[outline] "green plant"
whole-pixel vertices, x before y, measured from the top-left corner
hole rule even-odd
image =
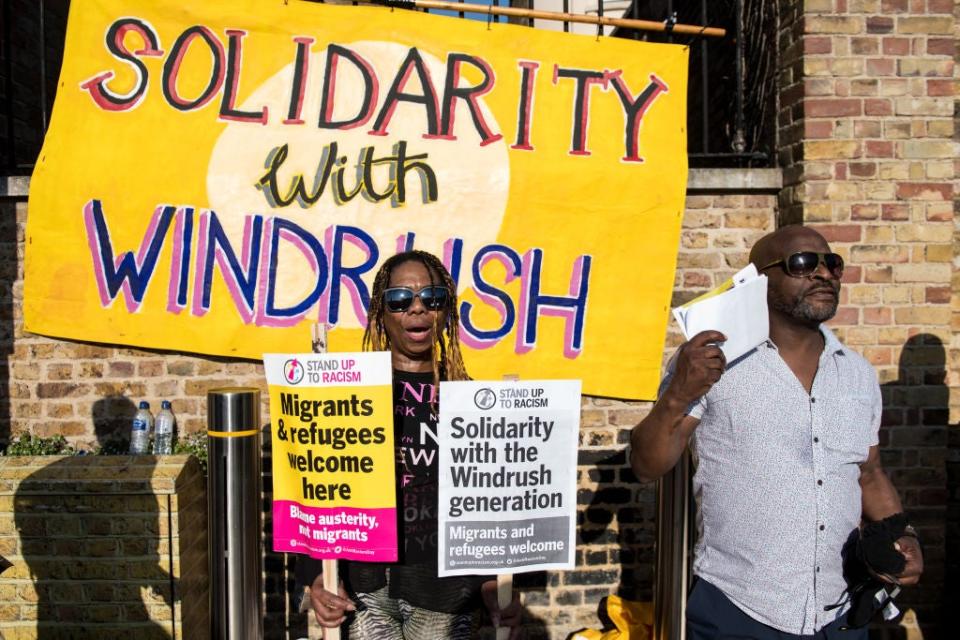
[[[3,455],[10,456],[62,455],[73,455],[77,453],[76,449],[68,443],[62,435],[47,437],[36,436],[22,431],[13,437]]]
[[[174,443],[173,450],[173,454],[192,454],[198,459],[205,474],[207,467],[207,436],[206,432],[196,432],[177,438]]]
[[[62,435],[43,437],[32,435],[26,432],[20,432],[12,438],[5,452],[0,452],[0,455],[11,456],[64,455],[128,455],[129,441],[119,434],[112,435],[101,445],[91,451],[79,450],[69,444]],[[207,469],[207,436],[205,432],[197,432],[175,439],[173,454],[191,454],[196,456],[205,474]]]

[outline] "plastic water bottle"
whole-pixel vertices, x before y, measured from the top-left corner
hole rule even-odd
[[[171,409],[171,402],[164,400],[161,404],[161,410],[156,417],[155,426],[155,435],[153,449],[154,455],[167,455],[172,453],[172,447],[175,424],[175,417]]]
[[[133,455],[139,455],[149,453],[150,433],[152,429],[154,420],[150,410],[149,402],[144,401],[139,402],[139,408],[133,420],[130,441],[130,446],[129,453]]]

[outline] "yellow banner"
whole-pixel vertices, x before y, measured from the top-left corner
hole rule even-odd
[[[25,327],[32,332],[69,338],[258,359],[262,353],[303,351],[312,322],[329,324],[331,350],[358,350],[377,266],[398,250],[415,247],[441,255],[459,285],[462,340],[472,377],[582,378],[584,393],[629,398],[653,398],[659,375],[687,179],[685,122],[687,50],[683,47],[567,34],[403,11],[275,0],[73,0],[63,66],[51,126],[31,183],[25,275]]]

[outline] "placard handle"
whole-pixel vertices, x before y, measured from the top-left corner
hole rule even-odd
[[[497,582],[497,595],[498,605],[500,609],[504,609],[512,603],[513,595],[513,574],[498,574],[496,578]],[[508,640],[511,632],[510,627],[500,627],[496,628],[496,640]],[[520,377],[518,374],[504,374],[502,378],[505,381],[519,381]]]
[[[497,582],[497,595],[498,605],[501,610],[509,606],[512,602],[513,588],[513,574],[498,574],[496,578]],[[501,626],[496,628],[496,640],[508,640],[510,635],[511,628]]]
[[[339,596],[339,584],[338,563],[336,559],[324,559],[322,563],[322,572],[324,589]],[[316,353],[327,353],[327,325],[315,322],[311,327],[311,352]],[[324,627],[323,632],[323,640],[341,640],[340,627],[330,628]]]
[[[339,586],[338,563],[336,559],[326,559],[322,561],[322,569],[324,589],[332,593],[339,595],[338,584]],[[323,633],[324,640],[340,640],[341,636],[340,627],[328,628],[325,627]]]

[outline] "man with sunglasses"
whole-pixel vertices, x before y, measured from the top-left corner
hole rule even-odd
[[[856,536],[862,520],[882,521],[902,512],[899,496],[881,467],[877,444],[882,407],[876,373],[866,360],[845,346],[822,324],[836,314],[844,261],[815,230],[790,225],[759,239],[749,258],[768,279],[769,341],[728,364],[717,344],[726,338],[717,331],[704,331],[682,345],[668,367],[656,406],[632,431],[630,462],[641,480],[654,480],[672,468],[689,445],[696,467],[692,490],[698,504],[698,536],[694,565],[696,581],[687,604],[687,637],[692,640],[727,637],[767,639],[806,638],[865,640],[867,628],[845,629],[847,588],[842,569],[842,550],[849,537]],[[909,526],[893,547],[903,555],[905,568],[899,575],[886,577],[902,584],[916,584],[922,571],[922,555],[914,533]]]

